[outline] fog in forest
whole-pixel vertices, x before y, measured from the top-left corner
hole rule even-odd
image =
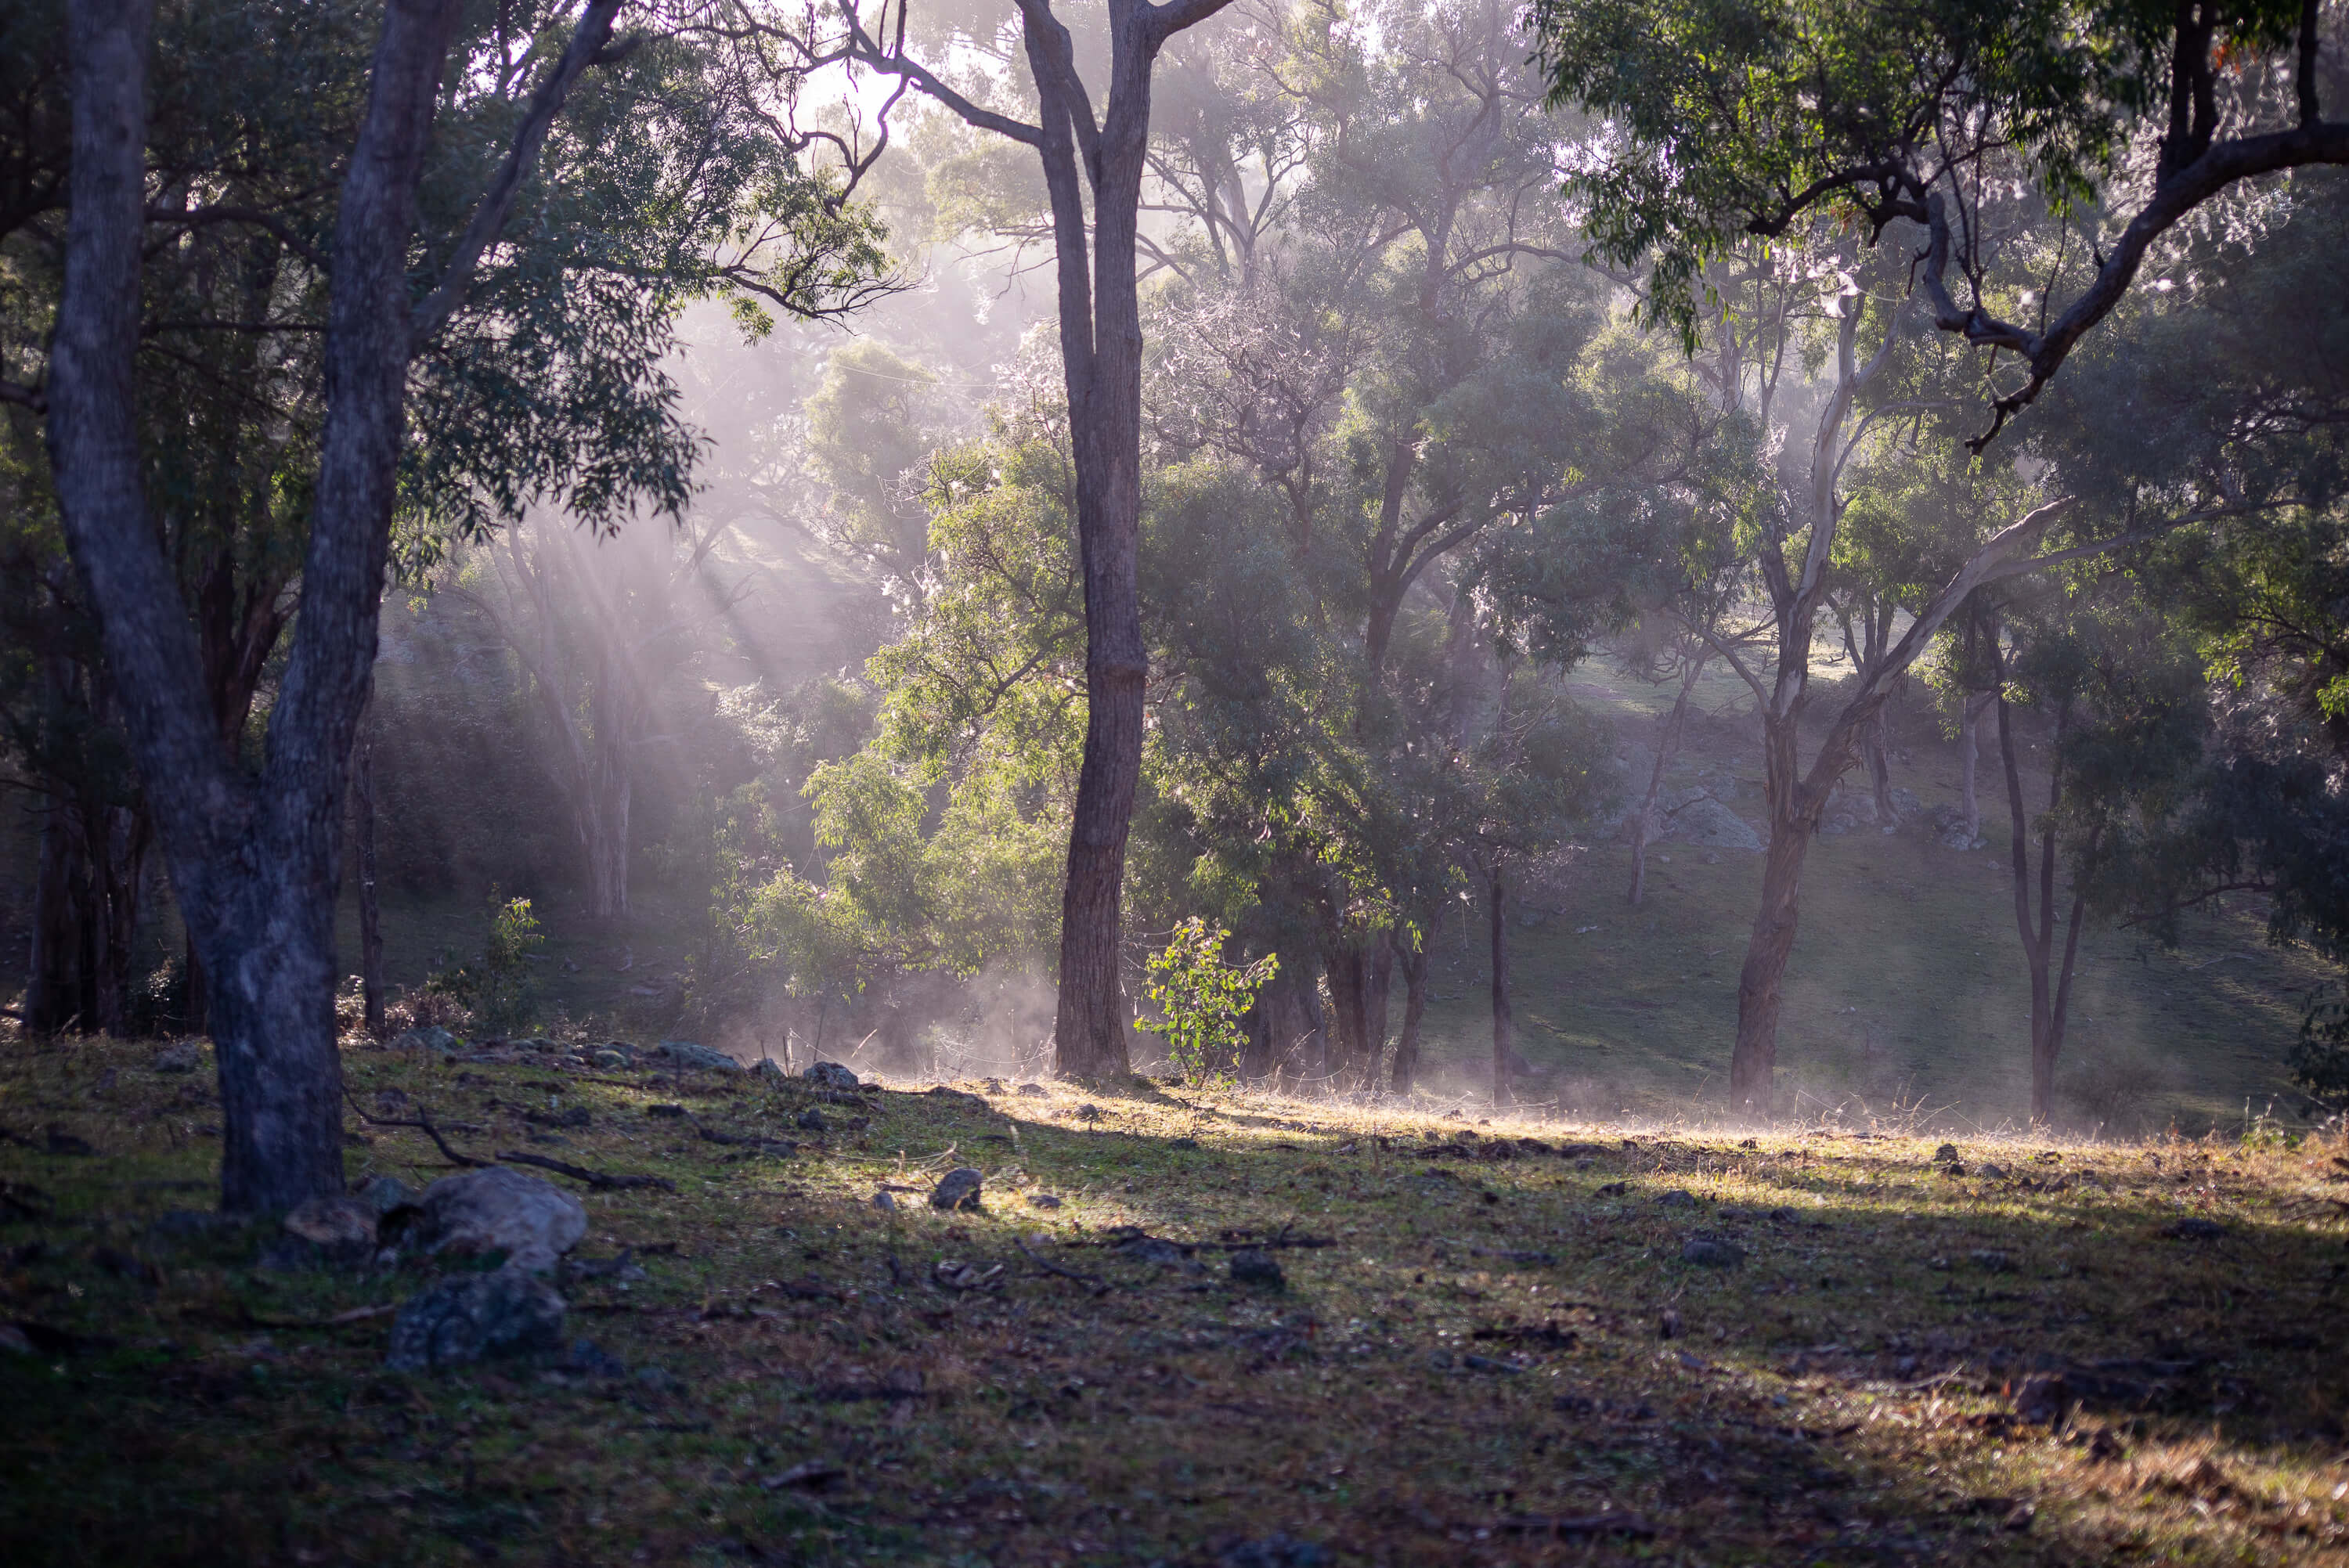
[[[1651,1121],[1750,1109],[1730,1061],[1763,1040],[1768,1109],[1804,1119],[2120,1135],[2323,1110],[2336,985],[2327,890],[2299,875],[2331,821],[2261,820],[2279,789],[2338,810],[2337,639],[2294,618],[2324,593],[2343,323],[2324,267],[2349,212],[2329,170],[2230,193],[2176,237],[2063,376],[1990,441],[1982,356],[1938,325],[1916,275],[1927,230],[1896,212],[1873,234],[1806,213],[1779,237],[1631,256],[1590,170],[1612,143],[1601,111],[1555,108],[1512,11],[1247,4],[1165,46],[1139,190],[1139,591],[1147,726],[1122,873],[1120,990],[1133,1068],[1321,1096]],[[510,474],[419,466],[445,498],[401,512],[345,825],[336,954],[348,1025],[377,934],[378,1038],[421,1027],[585,1047],[680,1039],[799,1069],[823,1058],[905,1082],[1050,1076],[1067,841],[1086,726],[1086,607],[1050,208],[1032,156],[921,92],[885,104],[887,74],[832,66],[802,87],[802,119],[888,144],[854,189],[874,236],[862,283],[805,320],[722,277],[667,294],[624,394],[572,363],[574,432],[498,434],[496,402],[423,401],[416,432],[550,443]],[[15,591],[0,985],[27,1027],[169,1036],[199,1028],[206,1004],[158,832],[53,559]],[[231,743],[257,758],[285,668],[297,573],[235,524],[219,546]],[[1985,197],[1974,284],[2026,314],[2097,270],[2075,217],[2022,186]],[[1190,921],[1209,933],[1207,973],[1252,975],[1204,1046],[1163,1026],[1202,972],[1152,968]],[[1009,35],[935,19],[988,101],[1027,102]],[[2029,541],[2049,565],[2010,572],[2002,539],[2052,507]],[[1100,90],[1104,36],[1088,23],[1076,57]]]

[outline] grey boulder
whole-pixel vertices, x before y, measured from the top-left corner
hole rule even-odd
[[[1684,1243],[1682,1253],[1683,1262],[1701,1266],[1714,1267],[1734,1267],[1744,1263],[1745,1256],[1744,1249],[1730,1242],[1706,1238],[1692,1238]]]
[[[736,1072],[743,1070],[741,1062],[724,1053],[693,1042],[678,1040],[663,1040],[657,1047],[658,1054],[677,1067],[692,1069]]]
[[[839,1063],[820,1061],[806,1068],[802,1076],[805,1080],[821,1088],[853,1091],[859,1087],[859,1079],[853,1070]]]
[[[511,1265],[483,1274],[461,1274],[444,1279],[403,1303],[394,1319],[387,1364],[392,1370],[413,1371],[466,1364],[496,1357],[543,1354],[560,1350],[565,1302],[545,1281]]]
[[[510,1266],[526,1273],[544,1273],[585,1237],[588,1223],[586,1212],[577,1199],[544,1181],[502,1166],[472,1171],[433,1182],[418,1203],[419,1212],[411,1231],[416,1244],[428,1254],[477,1255],[502,1251]]]

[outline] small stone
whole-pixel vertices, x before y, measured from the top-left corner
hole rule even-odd
[[[403,1032],[388,1042],[388,1048],[429,1050],[452,1055],[460,1048],[461,1042],[447,1029],[435,1026],[419,1026]]]
[[[1658,1206],[1668,1208],[1693,1208],[1698,1204],[1695,1196],[1685,1190],[1672,1190],[1659,1195],[1656,1201]]]
[[[193,1073],[204,1065],[204,1051],[201,1043],[194,1040],[184,1040],[163,1048],[151,1061],[151,1069],[160,1074]]]
[[[658,1054],[678,1067],[688,1069],[738,1072],[742,1070],[742,1063],[729,1055],[694,1042],[679,1040],[663,1040],[657,1047]]]
[[[1984,1249],[1971,1252],[1969,1255],[1969,1261],[1975,1267],[1989,1273],[2012,1273],[2015,1266],[2012,1254],[2002,1250]]]
[[[575,1341],[559,1368],[564,1371],[595,1377],[624,1377],[628,1371],[626,1364],[587,1338]]]
[[[661,1103],[647,1106],[646,1115],[657,1119],[682,1119],[688,1115],[686,1108],[678,1104]]]
[[[795,1126],[802,1130],[817,1133],[823,1133],[828,1130],[828,1125],[820,1109],[811,1107],[795,1119]]]
[[[980,1192],[983,1181],[982,1172],[966,1167],[950,1171],[940,1180],[928,1200],[932,1207],[944,1211],[968,1210],[976,1212],[981,1208]]]
[[[802,1075],[804,1080],[822,1088],[842,1090],[853,1090],[860,1087],[860,1080],[851,1069],[839,1063],[820,1061],[808,1068]]]
[[[1986,1162],[1977,1166],[1975,1173],[1980,1179],[1991,1181],[2001,1181],[2006,1179],[2007,1173],[2004,1169],[1994,1163]]]
[[[1102,1114],[1098,1106],[1087,1101],[1077,1108],[1076,1114],[1080,1119],[1090,1121],[1100,1119]]]
[[[1180,1136],[1169,1140],[1166,1146],[1170,1150],[1196,1151],[1201,1146],[1196,1139],[1189,1136]]]
[[[1746,1255],[1744,1249],[1732,1243],[1710,1238],[1692,1238],[1683,1243],[1682,1255],[1684,1262],[1701,1266],[1713,1267],[1734,1267],[1743,1264]]]
[[[1956,1163],[1960,1158],[1960,1152],[1954,1144],[1945,1142],[1938,1147],[1932,1158],[1935,1163]]]
[[[1229,1276],[1233,1284],[1274,1291],[1286,1290],[1285,1275],[1277,1260],[1262,1248],[1248,1247],[1235,1250],[1230,1255],[1228,1264]]]
[[[471,1363],[487,1358],[548,1352],[559,1347],[564,1302],[545,1282],[511,1265],[481,1274],[463,1274],[443,1280],[403,1303],[394,1319],[387,1364],[392,1370],[419,1370]]]
[[[1619,1181],[1604,1184],[1594,1190],[1592,1195],[1593,1199],[1623,1197],[1628,1195],[1630,1189],[1628,1181]]]
[[[772,1058],[763,1057],[750,1068],[754,1075],[773,1081],[781,1081],[784,1076],[782,1067]]]
[[[898,1207],[892,1194],[884,1191],[875,1192],[871,1202],[875,1209],[885,1212],[893,1212]]]
[[[379,1212],[359,1197],[342,1196],[309,1199],[289,1213],[282,1223],[288,1233],[334,1253],[352,1251],[362,1256],[372,1254],[377,1236]]]
[[[1035,1083],[1023,1083],[1018,1087],[1017,1093],[1022,1097],[1036,1098],[1049,1098],[1050,1091],[1044,1086]]]
[[[1063,1201],[1059,1197],[1047,1193],[1037,1193],[1030,1196],[1028,1201],[1032,1207],[1044,1210],[1056,1210],[1063,1207]]]
[[[2202,1218],[2183,1218],[2162,1228],[2160,1234],[2168,1239],[2192,1241],[2212,1241],[2224,1239],[2230,1233],[2224,1224]]]

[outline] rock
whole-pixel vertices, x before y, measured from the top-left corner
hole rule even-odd
[[[686,1119],[688,1113],[683,1105],[671,1103],[657,1103],[647,1107],[646,1114],[651,1119]]]
[[[1628,1181],[1619,1181],[1604,1184],[1595,1190],[1591,1195],[1595,1199],[1622,1197],[1629,1195],[1630,1188]]]
[[[2012,1273],[2015,1266],[2012,1255],[2003,1250],[1985,1249],[1972,1252],[1969,1255],[1969,1261],[1976,1267],[1989,1273]]]
[[[876,1191],[872,1200],[873,1206],[878,1210],[885,1212],[895,1211],[897,1206],[892,1194],[885,1191]]]
[[[976,1212],[981,1208],[980,1196],[983,1176],[978,1171],[966,1167],[948,1171],[939,1181],[929,1198],[930,1206],[942,1211],[968,1210]]]
[[[1228,1264],[1230,1280],[1236,1284],[1275,1291],[1286,1290],[1285,1275],[1277,1260],[1265,1249],[1250,1247],[1235,1250],[1230,1255]]]
[[[591,1054],[588,1059],[595,1067],[608,1070],[623,1070],[630,1066],[629,1057],[617,1051],[606,1047],[597,1049]]]
[[[311,1198],[287,1214],[282,1224],[287,1233],[326,1250],[331,1254],[354,1254],[360,1259],[373,1254],[381,1212],[358,1196]]]
[[[2159,1234],[2170,1240],[2211,1241],[2225,1239],[2230,1233],[2228,1227],[2221,1223],[2202,1218],[2183,1218],[2161,1228]]]
[[[1680,1336],[1682,1331],[1682,1322],[1677,1309],[1667,1307],[1660,1315],[1658,1324],[1658,1337],[1661,1340],[1671,1340]]]
[[[811,1107],[795,1119],[795,1126],[801,1130],[819,1133],[828,1131],[828,1125],[819,1109]]]
[[[926,1092],[927,1097],[945,1099],[950,1102],[984,1111],[989,1109],[983,1097],[955,1089],[944,1084],[932,1086]]]
[[[200,1041],[183,1040],[164,1048],[154,1057],[150,1065],[153,1071],[160,1074],[192,1073],[204,1066],[205,1051]]]
[[[538,1053],[560,1053],[564,1047],[554,1039],[543,1037],[533,1037],[512,1042],[512,1048]]]
[[[1682,1250],[1682,1260],[1689,1264],[1709,1267],[1734,1267],[1743,1264],[1746,1255],[1744,1249],[1732,1243],[1710,1238],[1692,1238],[1685,1242]]]
[[[1024,1083],[1019,1086],[1017,1092],[1020,1096],[1033,1098],[1049,1098],[1050,1090],[1040,1084],[1031,1083]]]
[[[772,1082],[781,1082],[784,1077],[783,1068],[772,1057],[762,1057],[749,1069],[755,1075]]]
[[[1945,1143],[1938,1147],[1932,1158],[1935,1162],[1943,1163],[1957,1163],[1960,1159],[1960,1152],[1954,1144]]]
[[[1703,848],[1759,852],[1764,845],[1755,830],[1725,804],[1702,789],[1666,792],[1659,798],[1659,813],[1663,820],[1659,841],[1684,842]]]
[[[393,1322],[387,1366],[395,1370],[419,1370],[472,1363],[487,1358],[550,1352],[560,1347],[564,1302],[545,1281],[511,1265],[484,1274],[461,1274],[442,1280],[402,1304]]]
[[[1694,1208],[1697,1204],[1696,1198],[1685,1190],[1672,1190],[1659,1195],[1655,1201],[1660,1207],[1671,1208]]]
[[[743,1070],[742,1063],[724,1053],[693,1042],[678,1040],[663,1040],[656,1048],[659,1055],[678,1067],[686,1069],[739,1072]]]
[[[1030,1196],[1028,1201],[1032,1207],[1046,1210],[1056,1210],[1063,1207],[1063,1201],[1059,1197],[1047,1193],[1037,1193]]]
[[[2002,1168],[1995,1163],[1985,1162],[1976,1168],[1976,1175],[1982,1179],[1994,1181],[2004,1180],[2008,1174]]]
[[[509,1266],[524,1273],[544,1272],[585,1237],[588,1223],[585,1209],[575,1198],[545,1181],[501,1166],[468,1171],[434,1182],[420,1198],[415,1230],[416,1243],[429,1255],[505,1253]]]
[[[1336,1560],[1319,1543],[1278,1532],[1258,1540],[1237,1540],[1223,1544],[1214,1561],[1216,1568],[1329,1568]]]
[[[452,1055],[460,1048],[461,1042],[447,1029],[435,1026],[418,1026],[404,1032],[388,1043],[388,1048],[430,1050]]]
[[[574,1343],[564,1359],[558,1364],[560,1370],[579,1375],[598,1377],[624,1377],[627,1372],[626,1365],[588,1339],[582,1338]]]
[[[804,1080],[822,1088],[843,1090],[853,1090],[860,1087],[860,1080],[851,1069],[839,1063],[820,1061],[808,1068],[802,1075]]]

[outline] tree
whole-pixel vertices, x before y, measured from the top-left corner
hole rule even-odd
[[[1967,0],[1921,10],[1795,0],[1715,10],[1654,0],[1537,0],[1533,19],[1554,105],[1576,104],[1611,117],[1612,138],[1572,183],[1598,250],[1625,264],[1653,259],[1647,308],[1693,342],[1706,264],[1750,238],[1783,239],[1822,215],[1852,222],[1872,242],[1899,222],[1922,231],[1916,273],[1938,328],[2021,361],[2024,380],[1992,396],[1993,423],[1971,442],[1977,450],[2047,385],[2079,343],[2121,303],[2161,238],[2198,208],[2247,180],[2313,165],[2349,163],[2349,120],[2324,119],[2323,99],[2342,93],[2341,8],[2314,0],[2255,0],[2165,6],[2119,0],[2073,5]],[[1982,205],[2034,180],[2087,253],[2031,295],[1993,285],[2004,229]],[[2075,292],[2059,311],[2048,294],[2069,278]]]
[[[557,49],[533,27],[468,41],[485,69],[447,72],[459,17],[442,0],[394,0],[387,6],[356,134],[339,173],[332,240],[305,261],[330,260],[319,361],[321,418],[292,642],[255,769],[224,754],[194,634],[153,531],[136,418],[144,239],[149,222],[201,227],[205,215],[177,211],[152,221],[143,185],[153,15],[142,0],[70,6],[67,40],[73,141],[61,293],[45,390],[53,475],[66,536],[124,707],[124,724],[198,955],[212,983],[224,1114],[222,1206],[233,1212],[277,1211],[340,1188],[340,1076],[334,1038],[333,907],[348,758],[370,682],[379,598],[401,487],[411,360],[460,315],[572,94],[590,67],[625,57],[611,43],[619,0],[593,0]],[[564,325],[578,327],[560,268],[515,278],[499,321],[472,330],[543,351],[541,379],[564,386]],[[616,466],[511,470],[480,508],[553,487],[608,501],[662,486],[635,466],[665,426],[621,425],[631,444]],[[500,439],[492,421],[454,425],[406,480],[420,496],[463,499],[468,452]],[[432,133],[446,79],[509,131],[493,157],[470,136],[435,162]],[[408,265],[429,170],[435,209],[457,185],[465,191],[420,301]],[[512,362],[487,352],[424,375],[425,399],[452,410]],[[222,208],[209,221],[272,226],[272,216]],[[833,217],[818,199],[805,207],[821,224]],[[626,318],[654,331],[661,312]]]
[[[1086,634],[1086,740],[1069,836],[1055,1022],[1056,1072],[1086,1079],[1123,1076],[1127,1067],[1123,989],[1119,969],[1125,853],[1141,769],[1147,659],[1136,581],[1142,489],[1141,391],[1143,341],[1137,274],[1138,215],[1148,162],[1152,73],[1170,38],[1216,15],[1229,0],[1109,0],[1106,89],[1098,110],[1080,67],[1074,37],[1044,0],[1019,0],[1022,44],[1036,119],[1031,122],[980,106],[906,53],[906,11],[885,44],[873,36],[854,6],[844,7],[850,36],[842,57],[916,88],[972,126],[1035,150],[1049,195],[1059,292],[1060,345],[1077,486],[1077,533],[1083,574]]]

